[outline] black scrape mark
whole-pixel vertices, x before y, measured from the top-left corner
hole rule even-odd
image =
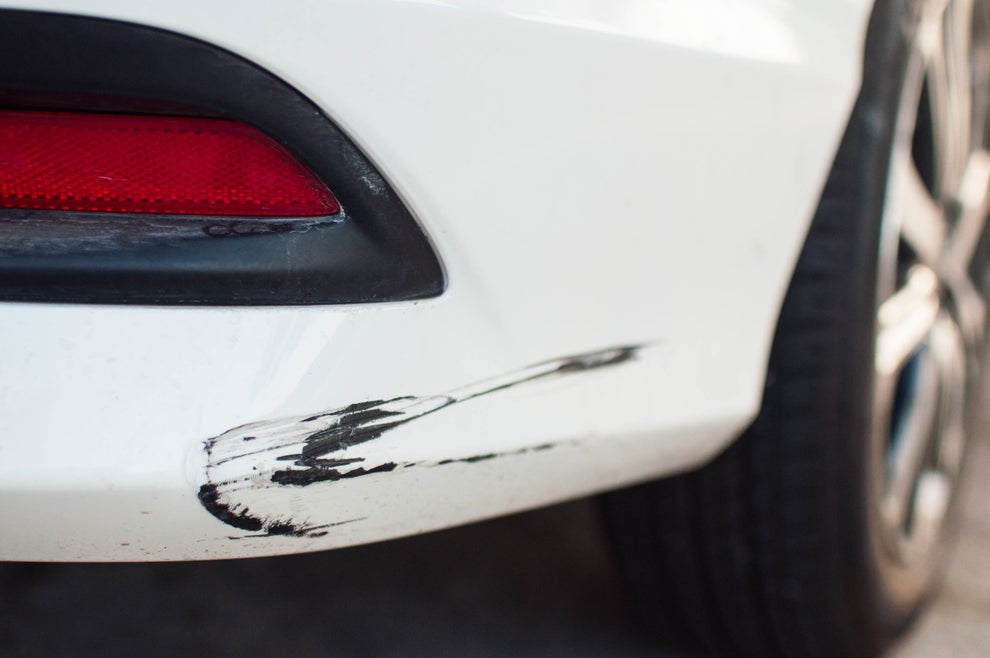
[[[361,462],[365,459],[361,457],[353,458],[319,459],[310,460],[311,465],[327,469],[335,468]],[[298,455],[294,454],[278,456],[275,461],[298,461]]]
[[[418,462],[407,463],[402,466],[406,467],[425,465],[429,466],[432,465],[440,466],[458,463],[477,463],[497,458],[520,455],[548,450],[556,446],[550,443],[507,452],[497,453],[491,453],[461,458],[447,459],[439,461],[434,464]]]
[[[221,501],[217,485],[211,483],[201,486],[198,497],[203,506],[217,518],[234,527],[253,532],[262,532],[262,534],[247,536],[251,537],[278,536],[307,537],[320,537],[328,534],[326,529],[364,519],[354,519],[316,526],[309,526],[278,519],[263,519],[252,514],[246,507],[239,505],[231,505]],[[241,539],[247,537],[231,537],[231,539]]]
[[[501,456],[496,453],[488,453],[490,454],[479,455],[455,460],[464,463],[475,463],[492,459]]]
[[[436,463],[439,465],[446,465],[456,463],[475,463],[492,459],[502,456],[496,453],[488,453],[490,454],[479,455],[470,457],[453,459],[444,459]]]
[[[261,531],[265,525],[263,520],[250,514],[249,510],[242,507],[236,511],[232,505],[221,501],[217,484],[209,483],[201,486],[198,497],[202,505],[217,518],[234,527],[250,531]]]
[[[328,529],[360,521],[366,520],[367,516],[316,526],[301,527],[281,521],[272,521],[267,527],[265,533],[240,536],[229,536],[228,539],[235,540],[239,540],[273,536],[282,536],[305,537],[316,538],[325,536],[330,533]]]
[[[394,470],[395,464],[385,470],[361,468],[343,472],[328,468],[320,462],[322,457],[378,438],[392,429],[461,402],[555,375],[580,373],[620,364],[633,359],[643,345],[618,347],[541,363],[519,371],[516,378],[511,376],[496,378],[431,398],[405,396],[388,400],[353,404],[342,409],[310,417],[314,419],[336,416],[338,421],[329,427],[315,432],[306,437],[301,453],[279,457],[282,461],[293,461],[294,465],[307,470],[289,469],[273,473],[271,482],[302,487],[317,482],[332,481]],[[475,463],[495,458],[498,453],[444,461],[439,463]],[[404,402],[410,403],[404,408],[385,408],[385,405],[400,405]]]
[[[379,399],[362,402],[352,404],[339,410],[334,410],[304,418],[301,422],[311,422],[327,416],[339,414],[352,414],[366,409],[370,409],[378,406],[386,402],[387,400]]]
[[[387,431],[412,420],[412,418],[374,425],[352,424],[345,424],[345,417],[341,417],[336,426],[313,433],[306,440],[306,445],[299,457],[302,465],[306,465],[306,461],[318,458],[323,455],[367,442],[378,438]],[[396,415],[391,412],[383,412],[375,419]]]
[[[518,371],[479,382],[435,396],[402,396],[384,400],[364,401],[292,421],[277,421],[278,432],[290,435],[308,424],[324,425],[297,440],[278,441],[282,434],[271,434],[272,445],[258,441],[262,448],[250,451],[230,450],[227,446],[214,457],[214,450],[219,440],[227,443],[238,438],[237,428],[207,440],[204,445],[208,457],[207,476],[208,483],[201,488],[199,498],[204,507],[217,518],[232,526],[245,530],[280,536],[318,536],[313,532],[331,526],[309,526],[288,521],[254,515],[242,504],[227,502],[224,489],[232,492],[244,487],[265,488],[264,480],[255,479],[267,470],[233,480],[224,480],[214,483],[211,470],[223,464],[250,456],[269,454],[273,450],[289,449],[294,451],[273,457],[274,462],[292,462],[285,468],[272,470],[266,479],[277,486],[303,487],[322,482],[332,482],[418,466],[440,466],[457,463],[473,464],[511,455],[518,455],[552,448],[553,443],[502,453],[489,453],[435,462],[386,463],[372,467],[340,468],[365,460],[360,457],[346,457],[340,453],[352,447],[375,440],[390,430],[459,403],[531,382],[555,377],[587,372],[632,361],[645,345],[628,345],[542,362]],[[253,432],[251,436],[240,437],[240,441],[255,441],[260,434]],[[264,429],[265,423],[256,424],[250,427]]]
[[[274,472],[270,480],[279,485],[306,486],[317,482],[330,481],[337,481],[343,479],[353,478],[374,473],[392,472],[397,467],[396,463],[389,462],[369,469],[358,468],[343,472],[333,469],[326,469],[312,468],[304,470],[285,470]]]

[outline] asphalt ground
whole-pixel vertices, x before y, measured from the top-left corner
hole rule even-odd
[[[657,652],[628,619],[624,596],[612,565],[593,501],[578,502],[434,534],[320,554],[212,563],[88,565],[54,564],[0,564],[0,656],[491,656],[514,655],[567,656],[648,656]],[[943,589],[916,629],[893,654],[898,658],[990,656],[990,433],[985,432],[971,454],[967,484],[963,491],[960,531]]]

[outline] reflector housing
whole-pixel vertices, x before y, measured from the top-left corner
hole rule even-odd
[[[239,217],[312,217],[336,215],[341,206],[322,182],[270,137],[243,123],[221,119],[56,112],[0,111],[0,208],[110,213],[137,213]]]
[[[375,165],[317,105],[276,75],[216,45],[162,29],[100,18],[0,8],[0,107],[4,112],[117,122],[113,131],[86,132],[101,149],[128,148],[141,164],[131,173],[98,171],[96,181],[113,187],[95,194],[75,178],[100,160],[88,146],[73,156],[78,169],[65,177],[66,153],[79,147],[79,140],[34,136],[19,147],[29,156],[15,167],[10,138],[0,135],[0,182],[8,186],[0,198],[0,301],[59,303],[227,306],[345,304],[422,299],[442,294],[446,281],[438,256],[411,213]],[[151,124],[171,130],[169,140],[200,142],[180,150],[152,142],[134,149],[134,136],[119,129],[127,117],[135,118],[139,133]],[[13,188],[13,171],[24,183],[49,178],[62,182],[45,190]],[[225,145],[212,151],[216,168],[203,166],[202,133]],[[277,176],[262,163],[274,160]],[[252,179],[259,168],[269,175]]]

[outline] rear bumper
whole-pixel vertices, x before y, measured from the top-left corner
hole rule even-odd
[[[372,0],[319,3],[302,13],[276,3],[242,2],[233,17],[219,4],[182,0],[165,4],[36,0],[29,8],[84,12],[173,29],[231,49],[282,77],[327,111],[381,170],[432,240],[446,268],[448,290],[436,300],[301,308],[173,308],[3,304],[0,313],[0,558],[16,560],[163,560],[238,557],[319,550],[430,530],[591,493],[692,467],[726,446],[757,410],[777,310],[856,92],[867,3],[835,3],[776,14],[773,2],[724,2],[698,14],[694,0],[662,4],[623,1],[626,11],[599,15],[590,6],[561,12],[557,3],[460,2],[443,4]],[[306,440],[329,427],[305,419],[376,401],[440,396],[558,359],[615,348],[637,345],[634,356],[604,367],[572,369],[464,400],[327,455],[340,476],[305,485],[272,479],[288,466],[300,469]],[[223,464],[211,463],[216,442],[249,445],[248,423],[275,435],[285,452],[239,453]]]
[[[642,346],[617,359],[618,350],[596,352],[591,367],[572,367],[566,359],[532,367],[505,359],[493,378],[477,376],[489,368],[465,368],[466,359],[436,359],[438,347],[425,354],[422,345],[441,340],[456,303],[446,298],[412,307],[265,311],[152,309],[9,305],[0,334],[5,363],[0,522],[5,526],[0,554],[12,560],[170,560],[239,557],[319,550],[431,530],[591,493],[697,464],[722,447],[748,418],[749,403],[726,410],[731,390],[701,381],[696,350],[664,343]],[[363,442],[355,431],[318,457],[342,475],[303,485],[275,474],[308,471],[301,455],[314,434],[340,426],[349,412],[353,428],[371,427],[376,435]],[[369,417],[365,401],[417,397],[376,405],[385,410],[407,409],[404,424]],[[312,379],[333,382],[339,396],[319,400],[323,393],[299,384]],[[57,379],[37,367],[41,361],[58,370]],[[405,328],[405,345],[393,335],[396,324]],[[211,502],[203,492],[212,486],[219,496]],[[447,404],[452,387],[460,402]]]

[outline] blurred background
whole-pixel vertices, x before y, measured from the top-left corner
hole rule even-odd
[[[586,500],[462,528],[379,544],[303,556],[206,563],[89,565],[0,563],[0,656],[126,656],[141,655],[280,656],[454,655],[627,656],[657,655],[656,650],[629,619],[622,587],[612,565],[594,501]],[[990,656],[990,423],[983,422],[981,435],[972,447],[967,481],[962,494],[957,537],[942,590],[913,632],[895,649],[896,658]]]

